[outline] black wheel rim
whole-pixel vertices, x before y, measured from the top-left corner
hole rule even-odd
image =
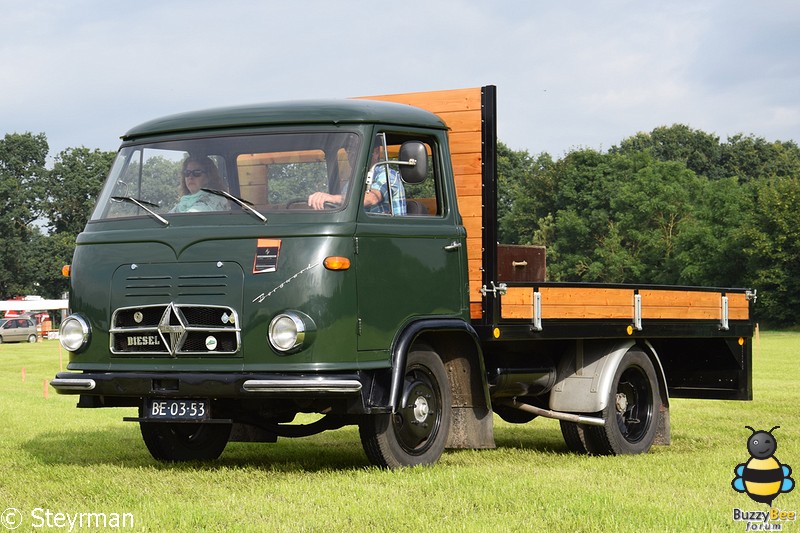
[[[412,455],[420,455],[426,452],[434,442],[441,423],[441,394],[436,380],[427,368],[420,366],[416,366],[408,369],[405,376],[403,397],[401,403],[401,407],[392,419],[395,434],[399,443],[403,450]]]
[[[625,440],[631,443],[639,442],[647,432],[652,419],[654,406],[650,381],[646,373],[640,367],[632,367],[625,370],[621,376],[617,387],[616,398],[616,419],[621,434]]]

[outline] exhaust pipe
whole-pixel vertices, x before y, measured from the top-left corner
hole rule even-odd
[[[537,407],[532,405],[519,402],[514,398],[510,399],[498,401],[497,403],[524,411],[533,414],[544,417],[593,426],[605,426],[605,420],[601,418],[549,410]]]

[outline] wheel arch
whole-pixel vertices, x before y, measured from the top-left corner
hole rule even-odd
[[[558,364],[556,384],[550,394],[550,409],[558,411],[589,413],[602,411],[606,406],[616,371],[624,355],[632,349],[638,348],[651,360],[657,377],[658,391],[665,409],[669,407],[669,400],[665,374],[657,353],[653,346],[647,341],[638,342],[632,339],[625,339],[617,341],[589,341],[577,340],[565,353]]]
[[[645,340],[640,346],[650,359],[653,365],[658,379],[659,391],[662,403],[665,409],[669,409],[669,394],[667,386],[666,375],[657,352],[656,350],[649,341]]]
[[[494,448],[491,404],[482,350],[476,333],[470,324],[458,319],[424,319],[410,323],[398,335],[392,347],[392,367],[389,403],[393,413],[398,409],[408,353],[417,348],[429,349],[437,353],[445,366],[452,398],[452,415],[447,448]]]

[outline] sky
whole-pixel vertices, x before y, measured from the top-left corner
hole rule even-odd
[[[561,157],[573,149],[587,148],[604,151],[635,134],[678,123],[719,136],[722,141],[738,133],[775,140],[800,142],[800,3],[795,0],[673,0],[669,1],[579,0],[404,0],[396,3],[354,0],[132,0],[0,0],[0,133],[44,133],[49,141],[51,158],[70,146],[117,150],[120,136],[133,126],[164,115],[205,108],[271,101],[348,97],[496,85],[499,139],[513,149]]]

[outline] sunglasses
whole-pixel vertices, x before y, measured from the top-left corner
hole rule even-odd
[[[183,176],[186,177],[192,176],[193,177],[199,177],[206,173],[204,170],[198,169],[194,169],[196,170],[184,170],[183,172]]]

